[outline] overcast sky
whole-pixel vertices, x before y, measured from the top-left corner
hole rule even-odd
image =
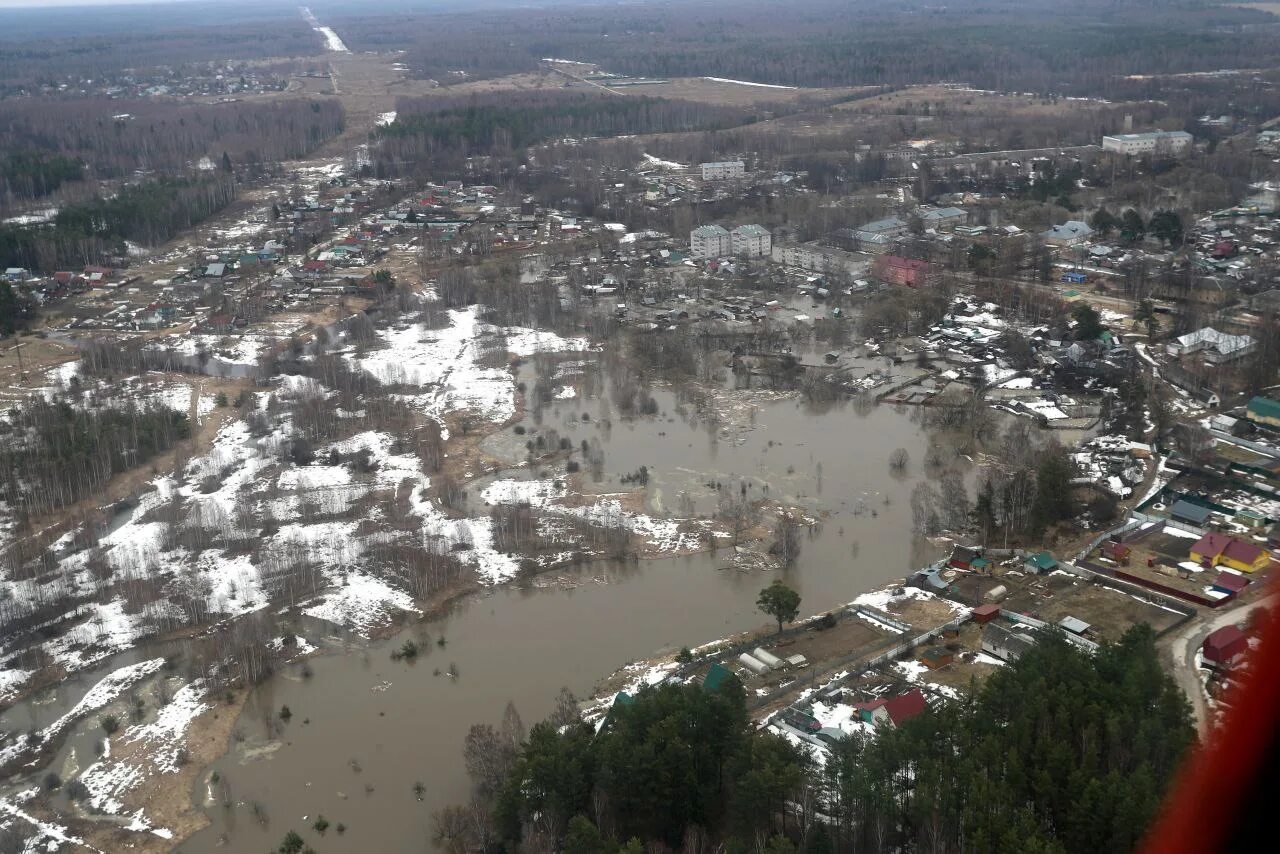
[[[149,3],[163,3],[190,2],[190,0],[0,0],[0,8],[62,7],[96,5],[131,5]]]

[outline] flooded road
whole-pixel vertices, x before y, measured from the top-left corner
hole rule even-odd
[[[196,793],[214,825],[182,845],[181,851],[266,850],[292,828],[309,837],[317,814],[347,827],[340,844],[330,828],[327,844],[345,850],[420,851],[430,846],[432,811],[469,799],[461,745],[472,723],[498,723],[508,701],[514,702],[527,726],[548,714],[562,685],[584,698],[598,680],[630,661],[765,624],[754,603],[761,588],[780,575],[802,594],[802,614],[824,611],[905,573],[933,555],[912,546],[909,494],[919,478],[927,440],[904,412],[881,406],[861,416],[850,403],[816,416],[793,396],[754,396],[759,401],[710,430],[696,418],[682,417],[673,394],[655,391],[661,415],[601,427],[598,401],[559,400],[543,411],[540,427],[526,417],[525,430],[552,428],[571,439],[598,438],[605,452],[604,477],[590,489],[620,491],[619,477],[643,465],[651,472],[647,500],[652,509],[676,513],[677,495],[686,494],[700,512],[714,511],[714,481],[748,482],[751,494],[830,510],[820,527],[805,537],[799,560],[789,571],[746,572],[728,567],[731,549],[687,557],[588,566],[539,576],[528,589],[503,588],[459,602],[446,617],[413,627],[367,649],[312,659],[309,679],[295,663],[257,689],[239,723],[240,739],[214,768],[230,794],[214,796],[203,782]],[[529,435],[507,429],[488,449],[520,457]],[[886,459],[896,447],[906,448],[913,462],[907,477],[893,478]],[[393,661],[390,654],[410,638],[429,651],[412,663]],[[293,712],[287,724],[278,722],[284,704]],[[480,486],[468,487],[474,503]]]

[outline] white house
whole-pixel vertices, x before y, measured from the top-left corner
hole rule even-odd
[[[1193,137],[1185,131],[1156,131],[1152,132],[1120,134],[1102,137],[1102,149],[1131,156],[1155,152],[1175,154],[1183,151],[1191,145]]]
[[[1206,327],[1179,337],[1167,345],[1167,351],[1171,356],[1178,357],[1203,352],[1208,363],[1213,364],[1224,364],[1242,358],[1255,350],[1258,342],[1250,335],[1234,335],[1218,331],[1211,327]]]
[[[702,180],[708,181],[737,179],[745,176],[745,164],[742,160],[711,162],[699,164]]]
[[[692,230],[690,238],[691,254],[692,258],[705,259],[723,257],[732,254],[732,242],[730,233],[719,225],[704,225]]]
[[[772,244],[770,232],[761,226],[753,224],[737,226],[731,233],[731,247],[733,256],[755,258],[770,256]]]

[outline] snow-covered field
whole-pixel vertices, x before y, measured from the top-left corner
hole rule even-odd
[[[384,330],[378,334],[384,346],[361,356],[351,356],[352,362],[384,384],[416,386],[430,391],[413,399],[429,414],[438,417],[450,412],[468,410],[492,422],[502,422],[515,415],[515,384],[507,368],[485,367],[478,363],[486,349],[498,346],[504,339],[507,352],[521,358],[541,352],[585,351],[593,348],[585,339],[565,339],[551,332],[517,327],[499,329],[479,321],[479,307],[449,311],[450,326],[439,329],[430,329],[418,324]]]

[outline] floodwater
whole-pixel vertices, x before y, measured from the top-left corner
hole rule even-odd
[[[652,390],[658,415],[622,419],[610,384],[588,359],[585,379],[573,379],[573,365],[558,365],[556,386],[577,385],[587,397],[556,400],[536,414],[486,440],[486,452],[517,464],[535,433],[598,442],[604,457],[598,479],[584,466],[583,489],[600,492],[632,490],[620,477],[647,467],[646,506],[654,515],[711,514],[717,506],[717,485],[821,512],[821,523],[805,536],[795,566],[773,572],[733,568],[731,547],[687,557],[594,563],[541,575],[526,585],[502,587],[459,601],[444,615],[372,645],[339,634],[333,626],[313,620],[303,628],[325,654],[287,666],[253,692],[235,731],[230,751],[196,782],[191,794],[213,823],[177,849],[186,852],[271,850],[293,828],[318,850],[423,851],[430,847],[433,811],[469,799],[461,746],[470,725],[497,722],[512,701],[528,725],[549,714],[561,686],[587,698],[598,681],[624,664],[767,624],[754,603],[761,588],[780,576],[802,594],[802,614],[822,613],[935,558],[936,550],[912,537],[909,496],[922,474],[928,440],[906,409],[881,406],[865,411],[846,401],[816,411],[793,394],[724,391],[702,408],[668,390]],[[102,673],[157,652],[139,649],[102,663],[76,685],[61,686],[48,698],[19,704],[2,716],[1,728],[33,729],[65,712]],[[97,733],[83,723],[50,765],[68,779],[89,760]],[[905,477],[891,474],[887,457],[898,446],[907,449],[911,462]],[[411,663],[390,657],[409,638],[426,651]],[[473,512],[478,512],[484,480],[467,485]],[[324,841],[310,828],[320,814],[331,824]],[[537,477],[539,467],[522,466],[500,477]],[[537,369],[529,362],[517,377],[531,389]],[[284,704],[293,712],[287,724],[278,718]],[[562,461],[544,473],[563,475]]]
[[[270,679],[251,697],[230,753],[214,766],[235,805],[227,809],[202,780],[196,792],[213,825],[181,846],[181,851],[266,850],[295,828],[320,850],[338,844],[332,827],[344,823],[341,850],[420,851],[430,846],[433,811],[469,799],[461,746],[471,724],[498,723],[510,700],[528,725],[549,714],[561,686],[588,697],[597,681],[625,663],[765,624],[754,603],[761,587],[782,576],[803,596],[802,613],[819,613],[906,573],[934,555],[913,544],[909,499],[926,452],[926,439],[904,412],[881,406],[861,416],[848,404],[817,415],[792,396],[763,395],[764,403],[734,405],[710,431],[668,392],[656,392],[660,415],[631,421],[611,415],[609,428],[602,427],[599,400],[562,400],[546,408],[538,426],[530,415],[523,423],[528,431],[553,429],[575,442],[595,437],[605,449],[604,480],[586,485],[601,492],[620,491],[619,476],[645,465],[649,471],[648,504],[676,515],[676,495],[687,494],[701,513],[715,510],[715,492],[707,482],[749,483],[748,494],[828,509],[829,515],[804,541],[799,561],[789,571],[747,572],[729,568],[730,551],[618,564],[599,562],[542,576],[526,588],[505,587],[459,602],[448,614],[367,648],[312,659],[307,679],[298,664]],[[509,427],[487,450],[520,458],[531,433],[517,435]],[[886,460],[896,447],[906,448],[913,462],[909,476],[894,478]],[[410,638],[429,651],[413,663],[393,661],[390,654]],[[309,828],[321,813],[332,825],[323,844]],[[292,718],[281,728],[277,712],[289,705]],[[266,825],[255,818],[254,803],[266,811]],[[474,503],[482,483],[468,487]]]

